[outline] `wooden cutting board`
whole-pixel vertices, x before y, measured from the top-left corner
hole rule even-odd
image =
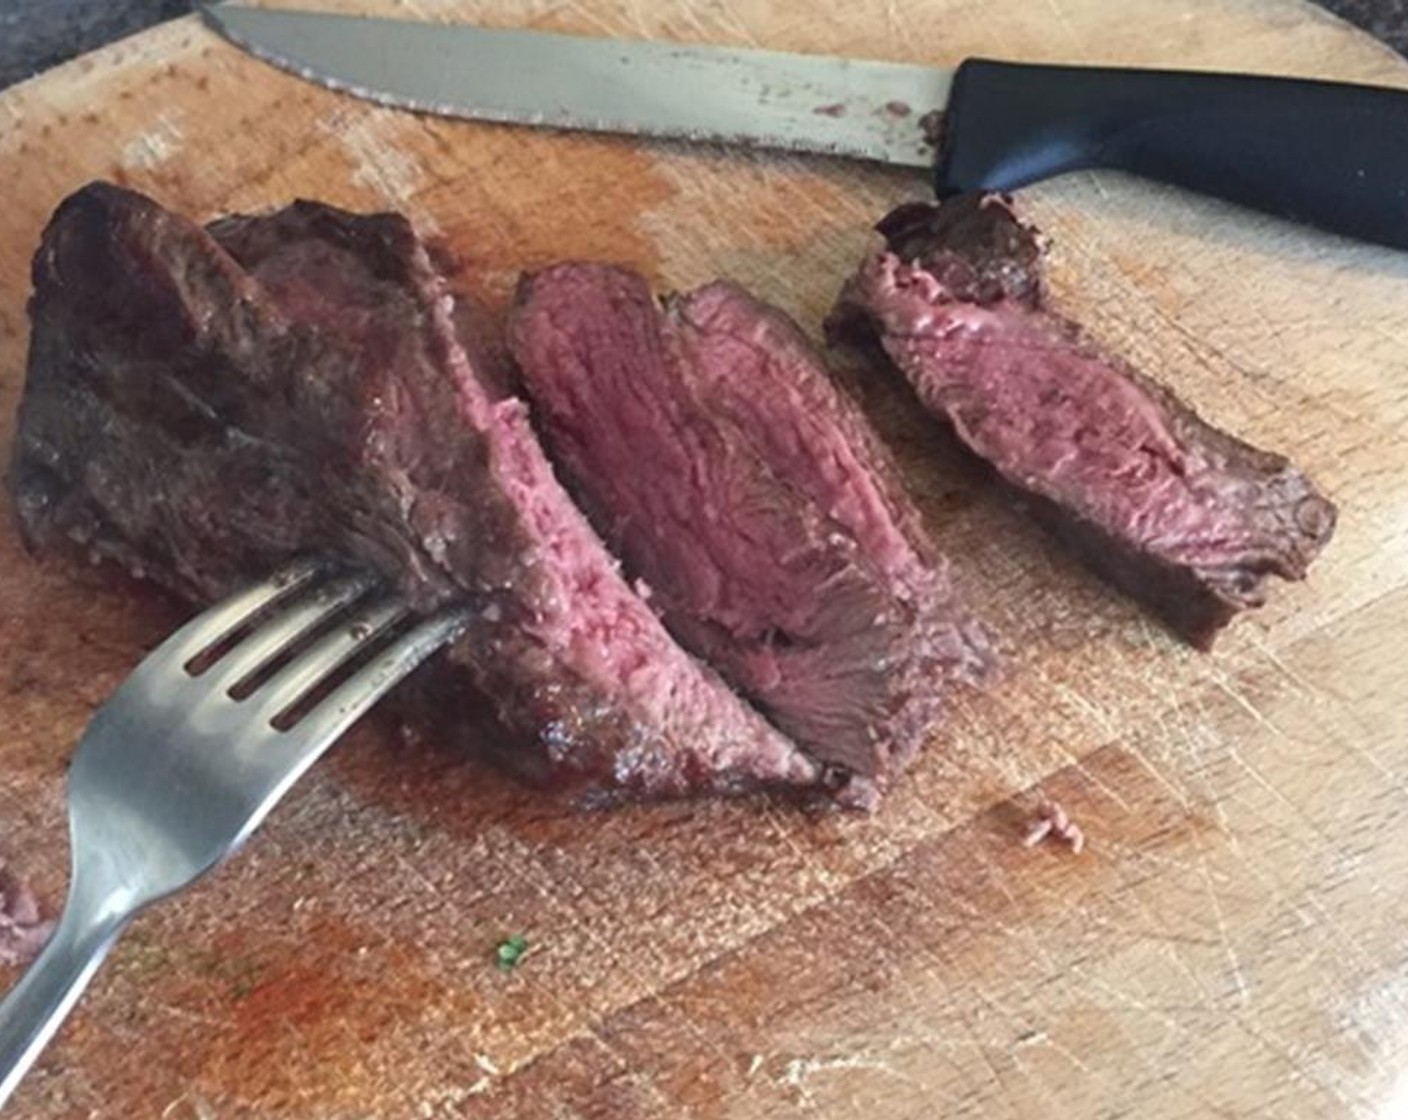
[[[1051,283],[1067,308],[1222,425],[1296,458],[1341,505],[1341,531],[1311,577],[1236,625],[1210,657],[1191,652],[1078,568],[933,439],[933,430],[882,386],[870,401],[968,595],[1001,636],[1009,673],[990,696],[969,696],[877,817],[814,818],[774,805],[709,803],[576,816],[439,746],[368,726],[339,745],[276,813],[245,854],[189,896],[140,918],[12,1106],[17,1118],[488,1118],[1390,1116],[1408,1106],[1408,910],[1408,286],[1408,255],[1367,248],[1119,176],[1077,175],[1022,193],[1026,210],[1055,240]],[[251,61],[187,18],[0,94],[0,446],[7,450],[23,374],[28,257],[59,198],[96,176],[132,185],[193,216],[273,206],[302,195],[356,208],[402,208],[464,263],[460,282],[499,308],[519,270],[563,257],[610,257],[677,288],[727,274],[789,310],[812,332],[885,208],[926,193],[923,175],[837,161],[530,132],[402,115],[327,93]],[[827,10],[749,0],[558,2],[550,0],[346,0],[344,9],[952,63],[967,55],[1261,70],[1408,85],[1408,67],[1384,48],[1298,0],[859,0]],[[67,757],[90,712],[177,617],[152,597],[103,576],[36,565],[0,530],[0,852],[31,873],[48,907],[59,904],[67,869],[62,784]],[[1086,829],[1087,851],[1019,844],[1039,795],[1056,797]],[[493,966],[494,945],[522,931],[534,952],[511,974]]]

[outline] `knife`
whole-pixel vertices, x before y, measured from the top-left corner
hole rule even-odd
[[[931,167],[939,196],[970,190],[1008,191],[1063,172],[1096,167],[1130,172],[1367,241],[1408,249],[1408,91],[1314,80],[1194,71],[1083,67],[967,59],[957,69],[658,41],[616,40],[544,32],[200,3],[206,22],[227,38],[267,62],[337,90],[395,107],[487,121],[740,144],[855,157],[910,167]]]

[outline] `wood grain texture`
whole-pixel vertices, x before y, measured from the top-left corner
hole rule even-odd
[[[17,1117],[207,1120],[483,1117],[564,1118],[1182,1116],[1377,1117],[1408,1106],[1408,904],[1404,900],[1408,766],[1408,259],[1120,177],[1077,175],[1023,193],[1025,209],[1055,240],[1051,282],[1063,306],[1222,425],[1296,458],[1341,505],[1341,530],[1310,578],[1235,626],[1211,657],[1194,654],[1084,573],[949,453],[893,386],[870,380],[865,392],[966,592],[1002,637],[1008,679],[989,696],[969,696],[877,818],[815,818],[763,803],[677,805],[576,816],[429,741],[405,741],[374,725],[347,738],[280,808],[246,853],[189,896],[141,918],[14,1104]],[[540,133],[405,116],[322,92],[243,57],[187,19],[117,45],[0,95],[0,448],[7,449],[23,373],[28,258],[55,203],[93,176],[131,184],[194,216],[277,205],[301,194],[356,208],[398,207],[461,259],[464,286],[500,309],[518,271],[566,256],[616,258],[675,288],[727,274],[783,306],[814,332],[878,214],[926,191],[922,175],[834,161]],[[750,0],[692,0],[685,4],[349,0],[327,7],[946,62],[969,55],[1224,67],[1408,84],[1404,62],[1311,6],[1287,0],[865,0],[829,11]],[[31,871],[45,900],[61,899],[66,863],[61,775],[87,716],[176,617],[149,593],[30,561],[7,528],[0,547],[0,850]],[[1041,794],[1058,798],[1086,830],[1087,852],[1020,847],[1028,815]],[[493,945],[522,930],[536,949],[515,973],[493,968]]]

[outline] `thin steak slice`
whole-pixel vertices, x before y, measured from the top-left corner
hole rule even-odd
[[[912,757],[941,713],[949,680],[983,678],[993,659],[985,633],[955,598],[945,570],[867,422],[831,382],[813,348],[786,316],[727,283],[714,283],[659,306],[640,275],[609,265],[570,262],[524,278],[511,322],[510,340],[547,444],[594,522],[634,574],[647,583],[667,625],[686,647],[701,655],[813,755],[851,774],[857,790],[883,787],[888,776]]]
[[[1269,574],[1299,580],[1333,533],[1336,509],[1286,458],[1257,449],[1203,421],[1169,391],[1094,343],[1079,326],[1044,305],[1041,239],[999,196],[966,195],[940,205],[906,204],[878,225],[888,244],[872,252],[845,286],[827,327],[832,339],[875,337],[933,414],[949,423],[960,440],[1030,501],[1033,512],[1106,579],[1152,607],[1193,644],[1205,648],[1238,611],[1263,604]]]
[[[51,222],[35,261],[32,350],[10,480],[26,539],[38,549],[71,541],[196,600],[208,600],[302,552],[329,550],[380,568],[427,610],[453,596],[475,604],[477,621],[431,676],[439,684],[422,711],[435,732],[453,732],[467,695],[486,693],[514,735],[517,768],[581,794],[643,797],[815,784],[821,769],[677,646],[618,574],[615,562],[555,480],[518,399],[494,396],[470,361],[452,323],[454,303],[405,220],[389,215],[362,217],[303,202],[270,217],[231,219],[205,231],[138,195],[97,183],[65,201]]]

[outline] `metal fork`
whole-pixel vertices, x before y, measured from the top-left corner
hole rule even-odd
[[[324,563],[308,560],[221,602],[182,627],[146,658],[93,717],[76,749],[67,781],[73,872],[63,914],[47,946],[0,1006],[0,1107],[4,1103],[77,1000],[119,935],[140,910],[192,884],[235,851],[304,772],[351,724],[398,682],[460,631],[467,612],[454,608],[417,623],[402,600],[376,593],[376,580],[364,574],[336,574]]]

